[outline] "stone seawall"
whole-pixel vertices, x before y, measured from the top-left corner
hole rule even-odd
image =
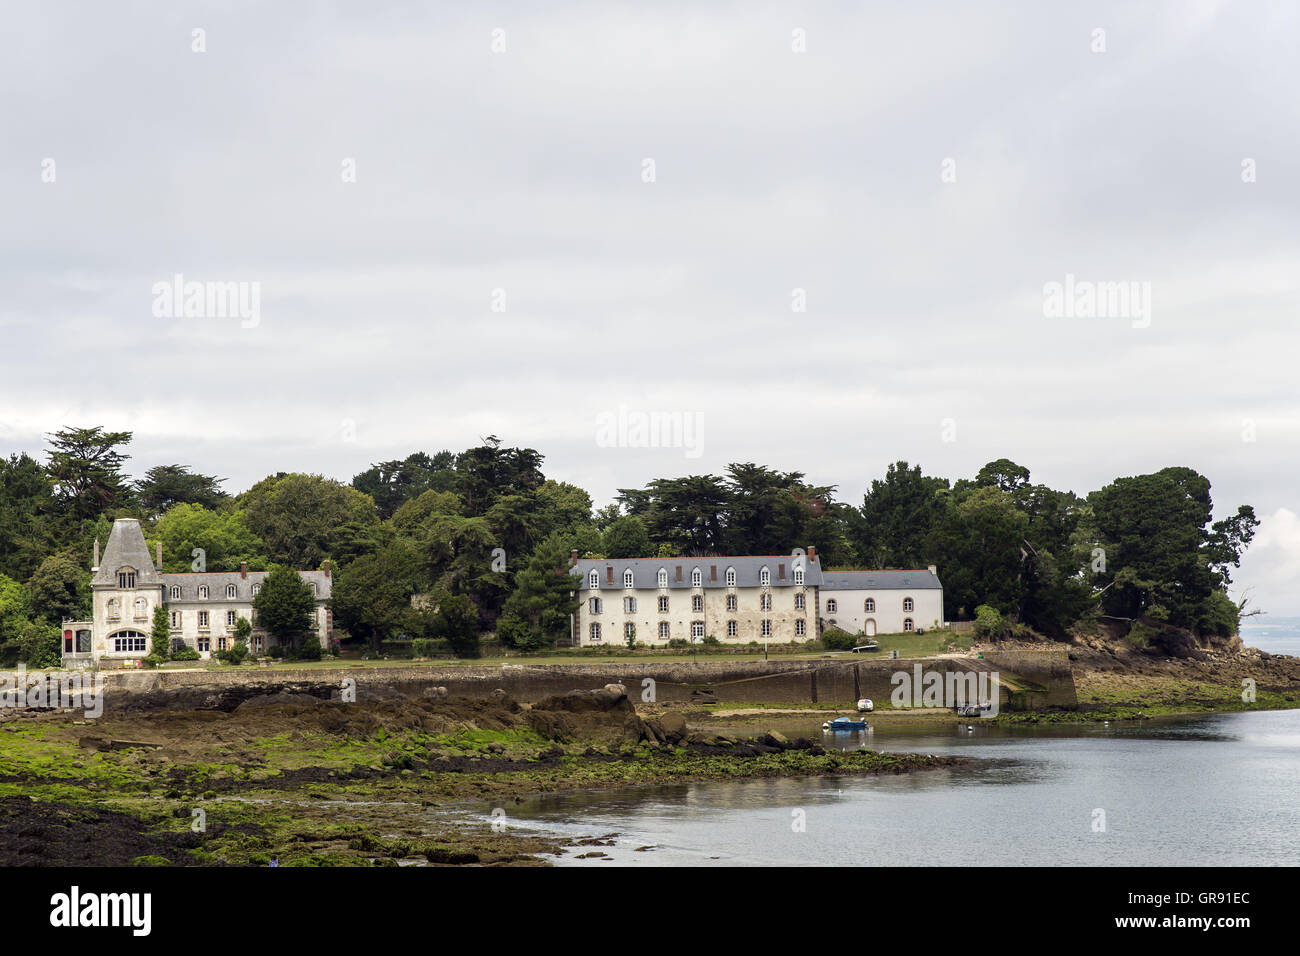
[[[950,658],[916,660],[852,659],[754,662],[659,662],[649,659],[612,663],[372,667],[359,665],[310,669],[242,667],[216,671],[104,671],[105,712],[146,708],[217,709],[230,710],[251,697],[280,692],[305,693],[324,698],[338,698],[349,680],[355,682],[356,699],[362,700],[369,694],[421,694],[435,687],[445,687],[452,697],[487,698],[500,689],[519,701],[534,702],[554,694],[622,682],[632,699],[679,704],[708,693],[721,701],[798,704],[814,702],[849,705],[861,696],[887,703],[896,685],[890,678],[899,671],[914,677],[917,664],[923,673],[958,674],[998,671],[1002,677],[1002,707],[1077,707],[1073,678],[1065,654],[1023,653],[990,655],[986,659]]]

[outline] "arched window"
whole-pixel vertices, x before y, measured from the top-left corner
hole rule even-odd
[[[910,632],[914,630],[914,624],[913,619],[909,617],[904,619],[903,626],[904,632]]]
[[[794,570],[794,582],[796,586],[800,586],[804,585],[805,573],[803,567],[799,567]]]
[[[691,587],[702,587],[702,572],[700,568],[696,567],[691,571]]]
[[[864,602],[864,611],[870,613],[875,611],[875,602],[873,598],[867,597]]]
[[[147,639],[144,634],[131,630],[126,630],[115,633],[110,638],[114,653],[123,653],[146,652]]]
[[[837,599],[831,598],[826,601],[826,609],[828,613],[836,613],[838,608]]]
[[[623,576],[623,586],[627,589],[632,589],[634,586],[634,575],[632,569],[625,569]]]
[[[763,566],[760,570],[760,586],[766,587],[770,586],[771,575],[770,570],[767,566]]]
[[[593,569],[589,572],[588,579],[588,588],[594,590],[599,589],[599,575],[597,569]]]
[[[172,586],[170,589],[170,595],[171,599],[175,600],[179,600],[181,597],[181,588],[178,586]]]
[[[660,588],[666,588],[668,584],[668,573],[665,568],[661,567],[657,573],[657,586]]]
[[[734,567],[727,567],[725,574],[725,582],[727,587],[734,587],[736,584],[736,572]]]
[[[120,618],[120,605],[117,598],[109,598],[106,604],[106,615],[109,620],[114,620]]]
[[[228,584],[226,588],[226,595],[227,599],[235,599],[237,595],[237,587],[233,584]]]
[[[903,602],[903,608],[904,612],[914,612],[914,603],[912,597],[906,597]]]
[[[261,584],[253,584],[251,587],[251,593],[255,598],[259,593],[261,588]]]
[[[198,588],[198,598],[201,600],[206,600],[209,596],[209,589],[207,585],[200,585]]]

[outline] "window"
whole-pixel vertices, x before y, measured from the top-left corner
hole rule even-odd
[[[597,569],[592,569],[588,576],[588,588],[592,590],[599,590],[599,575]]]
[[[725,576],[725,580],[726,586],[731,587],[736,586],[736,572],[734,567],[730,567],[726,569]]]
[[[198,598],[201,600],[207,600],[209,596],[209,589],[207,585],[200,585],[198,588]]]
[[[226,588],[226,599],[235,599],[237,595],[237,589],[235,584],[229,584]]]
[[[137,620],[145,620],[148,616],[148,609],[147,598],[139,597],[134,600],[134,615]]]
[[[669,598],[666,596],[658,596],[658,611],[661,613],[666,613],[669,609]]]
[[[133,589],[136,585],[136,575],[134,571],[129,569],[118,571],[118,587],[121,589]]]
[[[766,587],[770,586],[771,575],[769,567],[763,566],[760,571],[760,586]]]
[[[598,623],[591,623],[589,632],[591,642],[601,642],[601,625]]]
[[[903,608],[904,612],[914,612],[914,603],[912,598],[908,597],[903,600]]]
[[[660,588],[666,588],[668,584],[668,574],[666,568],[660,568],[657,573],[657,586]]]
[[[697,567],[692,570],[691,575],[691,587],[702,587],[702,573],[701,569]]]
[[[760,611],[770,611],[772,608],[772,599],[771,594],[764,592],[760,598]]]
[[[874,599],[869,597],[864,602],[864,611],[870,613],[875,612],[875,603]]]
[[[201,653],[210,652],[211,648],[211,638],[207,636],[200,636],[197,640],[197,650]]]
[[[798,619],[795,623],[795,634],[800,637],[804,636],[806,631],[804,619]]]
[[[668,622],[664,621],[659,623],[659,637],[663,640],[668,640],[670,637],[670,626]]]
[[[729,612],[736,612],[738,605],[738,600],[736,595],[732,594],[727,596],[726,601],[726,610]]]
[[[800,586],[804,585],[804,578],[805,576],[803,567],[799,567],[794,570],[794,583],[796,586]]]
[[[172,628],[178,628],[182,626],[182,612],[178,611],[172,611],[170,617],[170,623]]]
[[[147,638],[143,634],[133,631],[122,631],[112,637],[114,652],[121,653],[142,652],[146,651]]]
[[[796,593],[794,605],[796,610],[805,610],[805,593]]]
[[[201,630],[209,627],[209,611],[200,611],[198,614],[198,625]]]
[[[702,640],[705,635],[705,624],[701,621],[696,621],[691,624],[692,641]]]
[[[637,602],[635,597],[626,597],[623,599],[624,611],[626,613],[635,613],[637,609]]]
[[[703,597],[698,595],[692,596],[692,613],[699,613],[703,612]]]
[[[635,624],[632,622],[627,622],[624,626],[624,639],[630,641],[635,639]]]
[[[255,598],[259,593],[261,588],[260,584],[255,583],[251,587],[251,593]]]
[[[228,639],[224,636],[218,638],[218,651],[224,651],[228,650]]]
[[[120,618],[120,604],[117,598],[109,598],[106,604],[106,615],[109,620],[115,620]]]
[[[589,598],[589,611],[593,614],[601,614],[603,609],[602,599],[597,597]]]
[[[318,596],[319,592],[319,587],[317,582],[311,582],[311,588],[314,596]]]
[[[634,575],[631,569],[624,570],[623,579],[623,586],[627,589],[632,589],[634,586]]]
[[[762,637],[767,638],[771,636],[771,621],[767,619],[762,620],[761,633]]]
[[[828,613],[837,613],[837,599],[831,598],[826,601],[826,609]]]
[[[904,619],[903,626],[904,632],[910,632],[914,630],[914,624],[913,619],[909,617]]]
[[[178,586],[172,586],[170,589],[170,598],[174,600],[179,600],[181,597],[181,588]]]
[[[736,637],[738,632],[737,622],[734,620],[728,620],[726,625],[727,629],[727,637]]]
[[[236,623],[236,613],[233,609],[226,612],[226,626],[233,627]]]

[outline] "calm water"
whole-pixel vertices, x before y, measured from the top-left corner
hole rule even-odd
[[[1241,637],[1246,644],[1271,653],[1300,656],[1300,618],[1290,618],[1262,615],[1254,618],[1249,618],[1241,625]]]
[[[728,782],[646,788],[631,792],[552,796],[530,800],[508,810],[514,826],[570,835],[619,834],[614,847],[597,847],[612,858],[578,860],[574,849],[560,865],[936,865],[1295,865],[1300,862],[1300,711],[1219,715],[1121,726],[1060,729],[977,727],[973,730],[876,729],[844,745],[972,757],[970,768],[897,777]],[[1097,808],[1105,811],[1105,833],[1092,830]],[[795,813],[803,813],[805,832],[794,832]]]

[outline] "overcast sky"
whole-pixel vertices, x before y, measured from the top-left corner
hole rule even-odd
[[[547,475],[579,484],[605,504],[619,487],[751,461],[803,472],[854,503],[894,459],[955,479],[1000,456],[1030,467],[1034,480],[1084,493],[1119,477],[1184,464],[1210,477],[1218,515],[1250,502],[1264,522],[1236,583],[1272,614],[1300,614],[1299,232],[1300,20],[1293,4],[1186,2],[1134,4],[621,4],[320,4],[44,3],[7,6],[0,30],[0,452],[44,452],[44,435],[66,424],[134,431],[132,471],[176,461],[225,477],[234,492],[279,469],[349,478],[375,460],[470,446],[489,434],[545,453]],[[185,281],[259,283],[257,317],[160,315],[155,283]],[[1050,316],[1044,286],[1067,277],[1150,289],[1148,313]],[[623,447],[599,425],[653,413],[679,416],[690,428],[674,447]]]

